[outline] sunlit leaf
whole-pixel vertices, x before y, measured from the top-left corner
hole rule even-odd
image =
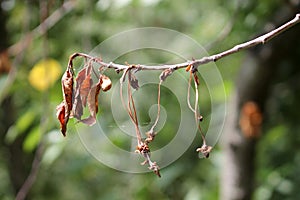
[[[23,144],[23,147],[24,151],[29,152],[33,151],[37,146],[38,145],[41,138],[41,134],[39,126],[38,126],[34,128],[33,128],[31,132],[28,135],[25,140]]]
[[[52,59],[46,59],[40,61],[34,65],[29,74],[29,81],[32,86],[36,89],[40,91],[44,91],[50,87],[57,81],[61,74],[61,67],[59,63],[56,60]]]
[[[13,142],[20,134],[24,133],[25,130],[29,128],[32,124],[36,116],[36,114],[34,111],[30,110],[26,112],[17,120],[17,121],[15,125],[11,126],[7,132],[6,137],[5,135],[5,140],[7,144],[9,144]]]

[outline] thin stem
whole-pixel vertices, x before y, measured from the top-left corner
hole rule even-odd
[[[142,140],[140,130],[139,131],[138,119],[135,106],[133,97],[132,96],[131,87],[129,81],[128,82],[128,99],[129,97],[128,104],[128,108],[132,114],[131,106],[132,106],[133,112],[133,122],[135,126],[137,139],[138,140],[138,144],[142,144]]]
[[[123,95],[123,81],[121,77],[120,84],[120,96],[122,104],[124,108],[127,112],[133,122],[134,122],[134,119],[130,109],[129,110],[125,103]],[[123,75],[122,77],[126,76],[127,71],[124,71]]]
[[[159,120],[160,114],[160,104],[161,88],[162,81],[161,79],[158,85],[158,89],[157,104],[158,108],[157,109],[157,114],[156,119],[153,125],[150,130],[151,133],[155,132],[154,131],[154,129],[157,125]]]
[[[193,113],[195,113],[196,112],[192,106],[191,107],[190,98],[190,94],[191,86],[192,76],[193,76],[191,72],[190,75],[188,83],[187,99],[188,106]]]
[[[199,106],[199,97],[198,84],[196,80],[196,78],[197,77],[193,76],[194,77],[193,81],[194,79],[195,91],[195,105],[194,109],[195,119],[197,126],[203,141],[203,145],[206,145],[206,140],[203,132],[200,125],[200,121]]]

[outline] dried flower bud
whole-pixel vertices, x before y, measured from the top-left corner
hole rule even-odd
[[[106,75],[101,75],[101,77],[100,77],[102,82],[101,87],[101,88],[103,91],[107,91],[111,88],[112,84],[112,83],[109,77],[105,76]]]

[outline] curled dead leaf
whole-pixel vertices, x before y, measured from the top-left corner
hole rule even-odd
[[[56,114],[58,119],[60,123],[60,127],[62,128],[60,128],[63,135],[64,136],[66,136],[66,126],[68,121],[69,120],[65,118],[65,105],[63,101],[61,104],[59,104],[56,108],[57,112]]]
[[[92,79],[91,78],[91,74],[88,74],[83,81],[80,86],[80,94],[83,106],[86,106],[87,100],[88,95],[91,89],[91,87],[93,83]]]
[[[90,115],[90,116],[84,119],[80,120],[82,122],[86,124],[91,126],[95,124],[96,122],[96,115],[98,112],[98,96],[100,92],[101,86],[101,79],[99,79],[98,83],[91,88],[87,98],[87,104],[89,109]]]
[[[134,76],[130,70],[128,73],[128,79],[130,84],[132,88],[137,90],[139,87],[138,80],[135,75]]]
[[[68,67],[62,78],[62,83],[63,101],[60,105],[57,106],[57,117],[60,123],[61,131],[64,136],[66,136],[67,124],[69,119],[73,104],[73,74],[70,67]]]

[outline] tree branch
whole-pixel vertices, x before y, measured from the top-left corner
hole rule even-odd
[[[185,68],[190,65],[196,68],[201,65],[211,62],[215,62],[222,58],[227,56],[260,44],[264,44],[275,37],[287,30],[295,25],[300,22],[300,12],[293,19],[287,22],[281,26],[277,28],[272,31],[258,37],[249,41],[239,44],[227,50],[220,53],[209,56],[203,57],[200,59],[188,61],[181,63],[176,64],[160,65],[144,65],[140,64],[136,65],[131,65],[132,68],[136,68],[138,70],[164,70],[169,69],[176,70],[181,68]],[[103,66],[103,67],[115,69],[117,71],[122,71],[127,69],[129,65],[123,65],[111,62],[109,63],[102,61],[102,59],[94,57],[84,53],[75,53],[70,56],[69,62],[70,62],[77,57],[84,57],[90,59],[95,62]]]
[[[65,2],[47,18],[33,30],[25,35],[22,39],[13,45],[8,48],[8,53],[13,56],[17,55],[25,49],[26,49],[31,42],[33,38],[39,37],[39,36],[43,35],[51,28],[68,13],[73,9],[75,5],[75,1],[73,0],[69,0]]]

